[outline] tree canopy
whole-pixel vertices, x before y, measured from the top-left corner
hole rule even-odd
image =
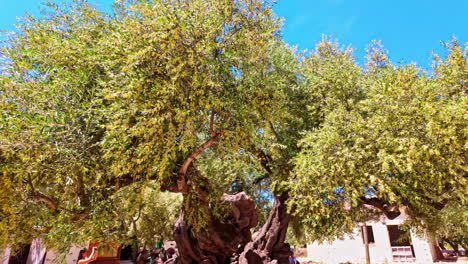
[[[284,252],[285,230],[290,222],[297,234],[306,233],[309,240],[321,240],[350,232],[355,223],[383,213],[392,218],[399,208],[406,208],[412,226],[436,233],[435,222],[449,218],[450,208],[466,216],[467,99],[468,51],[454,41],[447,45],[447,58],[435,56],[432,70],[425,71],[412,64],[397,66],[391,63],[379,41],[370,45],[365,68],[355,62],[352,49],[346,49],[330,39],[323,39],[311,53],[298,52],[281,41],[281,21],[272,12],[270,3],[259,0],[116,1],[112,15],[100,12],[85,1],[77,0],[64,5],[48,4],[40,18],[26,17],[18,26],[18,33],[10,35],[0,48],[0,232],[0,246],[16,246],[42,236],[47,246],[65,250],[73,243],[95,240],[125,244],[136,242],[148,244],[171,237],[170,227],[178,216],[179,227],[187,225],[195,239],[217,242],[218,237],[205,235],[218,226],[232,225],[243,230],[242,246],[264,252],[271,259],[281,259],[275,252]],[[230,195],[245,191],[255,203],[260,224],[252,238],[247,230],[255,227],[253,219],[247,225],[240,220],[244,215],[232,208],[247,208],[249,203],[236,201]],[[440,236],[454,233],[466,244],[466,219],[460,226],[448,220],[438,224],[446,227]],[[200,255],[222,254],[202,243]],[[191,260],[199,260],[194,252]],[[274,240],[270,233],[278,233]]]
[[[466,210],[466,181],[467,103],[466,98],[467,50],[463,51],[456,42],[448,46],[449,54],[445,62],[436,57],[432,73],[425,73],[414,65],[404,65],[397,67],[389,62],[379,43],[374,43],[369,50],[367,66],[362,77],[356,77],[361,73],[350,74],[340,68],[344,63],[337,59],[347,54],[346,50],[334,50],[341,54],[325,60],[326,66],[317,67],[317,71],[326,70],[314,82],[319,87],[327,87],[329,100],[332,104],[337,99],[342,101],[326,113],[319,129],[306,132],[300,142],[303,150],[293,159],[296,166],[294,192],[298,194],[291,202],[299,209],[297,213],[310,216],[308,220],[313,225],[351,225],[356,218],[344,216],[366,214],[359,205],[367,202],[366,197],[375,196],[386,201],[389,205],[396,204],[405,208],[412,217],[430,217],[437,214],[448,202],[455,201]],[[349,203],[353,209],[342,207],[344,202]],[[343,85],[348,94],[339,93]],[[333,69],[339,69],[341,74],[334,73]],[[319,56],[327,56],[318,49]],[[322,230],[313,233],[319,237]],[[331,232],[339,229],[330,227]],[[322,199],[309,199],[314,196]]]

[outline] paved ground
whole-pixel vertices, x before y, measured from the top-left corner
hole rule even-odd
[[[468,264],[468,257],[462,257],[464,258],[460,258],[455,262],[443,262],[425,263],[426,264]],[[298,261],[302,264],[320,264],[320,262],[314,262],[309,258],[298,258]],[[404,264],[403,262],[402,264]]]

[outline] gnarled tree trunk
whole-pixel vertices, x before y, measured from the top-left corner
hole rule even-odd
[[[290,220],[290,216],[287,212],[287,208],[285,203],[288,197],[286,193],[279,194],[275,193],[275,198],[273,208],[271,209],[269,217],[266,222],[260,230],[260,231],[254,234],[253,241],[249,242],[244,248],[238,259],[238,264],[257,263],[288,263],[288,257],[291,250],[289,244],[284,243],[288,226]]]
[[[194,232],[186,222],[185,217],[184,208],[178,219],[174,226],[173,231],[174,238],[177,243],[180,256],[177,261],[183,264],[202,263],[237,263],[241,264],[254,263],[287,263],[290,250],[289,245],[284,243],[290,218],[285,203],[288,194],[275,195],[275,199],[274,204],[268,219],[261,229],[252,236],[250,230],[258,224],[258,219],[254,203],[244,192],[233,195],[224,194],[223,201],[230,204],[233,214],[234,220],[231,224],[221,223],[214,217],[212,216],[207,219],[208,224],[206,230],[199,232]],[[202,206],[209,206],[209,204],[201,205]]]

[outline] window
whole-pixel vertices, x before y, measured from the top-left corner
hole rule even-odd
[[[411,244],[411,238],[409,230],[404,230],[400,229],[398,225],[388,225],[387,227],[390,241],[393,259],[396,262],[410,262],[414,261],[415,255],[413,247]]]
[[[367,235],[368,243],[375,243],[373,231],[372,226],[366,226]],[[363,231],[364,225],[362,228],[361,226],[361,231],[363,243],[365,243],[364,236],[364,231],[363,233],[364,229]]]
[[[387,227],[389,235],[390,241],[390,243],[392,247],[405,246],[410,246],[411,244],[410,234],[408,230],[404,230],[400,229],[398,225],[388,225]]]

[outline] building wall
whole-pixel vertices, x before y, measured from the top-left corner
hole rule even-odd
[[[27,260],[26,264],[63,264],[63,262],[57,257],[57,253],[53,250],[46,251],[46,249],[43,244],[41,239],[34,239],[31,246]],[[83,245],[81,246],[73,246],[69,251],[65,259],[65,264],[76,264],[77,262],[79,253],[81,249],[87,247],[87,245]],[[0,251],[0,264],[8,264],[10,257],[10,248],[7,247],[6,249]]]
[[[10,248],[8,247],[3,250],[0,250],[0,264],[8,264],[8,262],[10,255]]]
[[[86,247],[87,247],[87,245],[83,245],[77,246],[76,245],[71,248],[66,256],[65,261],[66,264],[75,264],[77,263],[80,250]],[[57,256],[56,252],[52,250],[53,251],[48,251],[45,257],[45,261],[44,264],[57,264],[61,263]]]
[[[312,244],[307,245],[307,255],[311,260],[324,263],[336,263],[345,262],[349,261],[355,263],[360,263],[365,262],[365,253],[364,248],[362,244],[362,239],[360,235],[358,228],[350,235],[346,236],[342,239],[338,239],[331,242],[327,242],[320,244],[315,242]]]
[[[27,264],[42,264],[46,251],[46,249],[43,244],[42,241],[42,239],[34,239],[31,245],[30,251],[28,257]]]
[[[386,225],[379,222],[374,222],[366,224],[372,226],[373,231],[375,243],[369,244],[370,257],[373,263],[391,263],[392,259],[390,241]],[[361,241],[363,250],[365,252],[364,242]]]
[[[418,235],[412,232],[411,233],[411,237],[413,244],[414,251],[416,256],[416,262],[421,264],[428,263],[433,263],[437,258],[436,253],[433,248],[427,235],[421,236]]]
[[[319,262],[329,264],[349,262],[354,263],[365,263],[365,248],[360,226],[357,225],[352,234],[347,236],[343,239],[337,239],[331,242],[322,244],[314,243],[307,245],[308,259]],[[393,260],[389,235],[387,229],[387,225],[399,225],[403,223],[406,216],[403,214],[392,220],[382,217],[376,221],[368,222],[367,225],[372,227],[375,242],[369,244],[369,252],[371,263],[393,263]],[[431,245],[426,237],[420,237],[411,231],[411,238],[416,260],[412,263],[423,264],[433,263],[435,259],[435,255],[432,251]]]

